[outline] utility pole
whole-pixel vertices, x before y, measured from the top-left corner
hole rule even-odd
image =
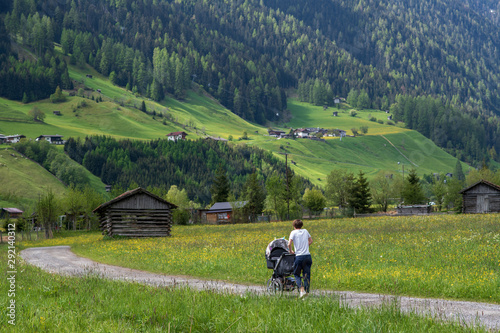
[[[279,153],[285,155],[285,179],[287,190],[287,220],[289,220],[289,203],[290,197],[289,180],[289,176],[287,163],[287,159],[288,153],[284,152],[285,153]]]
[[[399,162],[397,163],[402,165],[402,176],[403,176],[402,180],[403,178],[401,193],[401,197],[400,201],[402,204],[403,198],[404,182],[405,179],[404,174],[404,163]]]

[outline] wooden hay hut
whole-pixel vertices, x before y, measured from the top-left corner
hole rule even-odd
[[[161,237],[170,236],[172,223],[172,209],[178,208],[177,206],[139,187],[133,190],[128,191],[113,199],[97,207],[94,211],[99,217],[100,227],[104,235],[112,236],[143,237]]]
[[[500,186],[484,180],[480,180],[474,184],[460,191],[463,196],[462,213],[481,213],[500,212]]]
[[[399,206],[397,207],[397,211],[399,215],[425,215],[430,214],[432,209],[431,205],[408,205],[406,206]]]

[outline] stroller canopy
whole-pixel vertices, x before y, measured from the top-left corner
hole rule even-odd
[[[286,252],[288,252],[288,241],[284,238],[279,238],[281,239],[276,239],[270,242],[266,249],[266,258],[269,258],[272,251],[277,248],[282,249]]]

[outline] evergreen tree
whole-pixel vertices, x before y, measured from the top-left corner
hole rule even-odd
[[[457,161],[454,172],[454,177],[459,180],[462,181],[466,180],[465,179],[465,177],[460,160],[457,159]]]
[[[261,214],[264,208],[265,195],[263,187],[259,183],[257,176],[257,173],[253,172],[255,173],[250,174],[245,184],[245,193],[244,197],[247,202],[243,209],[246,216],[250,217],[251,220],[254,221],[257,215]]]
[[[351,107],[357,107],[358,105],[358,99],[359,93],[357,90],[353,89],[351,89],[348,95],[347,99],[347,103],[351,105]]]
[[[372,212],[370,207],[372,199],[370,191],[369,184],[362,171],[360,171],[357,179],[355,180],[351,195],[348,202],[350,207],[354,209],[356,213],[363,214]]]
[[[412,169],[406,179],[403,190],[403,199],[404,203],[409,205],[416,204],[422,204],[426,202],[426,198],[420,183],[420,180],[417,174],[415,169]]]
[[[230,190],[230,186],[226,175],[226,171],[222,164],[220,164],[216,172],[214,180],[212,185],[211,190],[212,197],[211,204],[218,202],[227,202]]]
[[[66,98],[63,94],[61,89],[58,85],[57,87],[54,94],[53,93],[50,97],[51,102],[54,103],[64,102],[66,99]]]

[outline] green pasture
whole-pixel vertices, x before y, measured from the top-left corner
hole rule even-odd
[[[18,152],[4,146],[0,148],[0,179],[1,183],[0,190],[0,207],[15,207],[20,208],[38,200],[39,196],[44,194],[47,190],[51,189],[58,196],[63,195],[66,191],[66,187],[55,177],[48,171],[36,163],[23,157]]]
[[[408,130],[403,128],[401,124],[395,125],[388,125],[387,123],[389,114],[384,111],[371,109],[367,110],[360,110],[354,109],[358,114],[354,117],[350,116],[351,108],[342,108],[330,107],[325,110],[322,106],[316,106],[289,98],[288,103],[288,107],[291,112],[293,118],[286,125],[293,128],[309,127],[313,127],[341,129],[346,130],[348,134],[352,134],[351,129],[356,127],[358,130],[363,126],[368,126],[368,131],[367,135],[374,135],[400,133]],[[384,122],[384,125],[368,120],[373,117]],[[338,112],[338,116],[333,117],[333,112]]]
[[[348,170],[356,174],[361,170],[370,178],[381,172],[388,174],[402,174],[403,166],[407,172],[411,169],[416,169],[420,175],[427,174],[453,172],[457,160],[439,148],[430,140],[415,131],[405,131],[400,133],[381,135],[368,135],[364,136],[329,139],[324,142],[319,142],[306,139],[284,139],[278,140],[270,138],[266,141],[261,141],[255,145],[273,152],[282,159],[285,160],[284,152],[288,154],[289,166],[299,174],[304,175],[317,185],[325,185],[327,174],[336,169],[343,169]],[[468,167],[464,163],[464,171]]]
[[[258,296],[249,294],[241,296],[209,291],[196,291],[188,289],[144,286],[140,284],[106,280],[91,274],[79,278],[54,275],[27,264],[17,259],[16,292],[14,297],[8,297],[8,281],[3,277],[0,286],[5,292],[0,294],[0,302],[6,306],[0,325],[1,330],[7,332],[194,332],[265,332],[296,331],[299,326],[301,332],[357,332],[361,331],[376,332],[486,332],[483,328],[465,327],[457,323],[445,323],[427,316],[401,313],[397,303],[386,305],[379,309],[350,309],[344,306],[334,297],[310,297],[303,301],[298,301],[296,296]],[[8,323],[7,306],[12,298],[16,301],[15,326]],[[7,271],[7,247],[4,243],[0,248],[0,269]]]
[[[500,303],[500,217],[496,214],[466,215],[446,215],[399,217],[379,217],[306,221],[304,226],[312,235],[314,242],[310,249],[313,257],[312,283],[313,289],[334,290],[343,290],[437,298],[457,299],[495,303]],[[103,235],[86,233],[75,236],[55,238],[51,240],[24,242],[22,246],[38,246],[71,245],[73,252],[100,262],[165,274],[184,275],[242,283],[265,285],[272,272],[266,268],[264,253],[269,242],[276,238],[288,237],[291,230],[290,222],[277,223],[243,224],[219,226],[202,225],[190,226],[174,226],[171,237],[143,239],[103,239]]]
[[[417,132],[405,129],[399,125],[386,125],[388,114],[382,111],[374,110],[357,111],[356,117],[350,117],[348,107],[325,109],[292,99],[288,103],[292,118],[286,125],[294,128],[307,127],[340,128],[350,133],[351,128],[368,127],[368,133],[356,137],[336,138],[325,138],[327,143],[303,139],[277,139],[267,136],[267,128],[243,120],[226,109],[199,88],[188,92],[185,100],[177,100],[167,97],[161,104],[145,99],[147,110],[168,115],[170,119],[145,114],[138,109],[143,99],[120,87],[114,85],[88,65],[85,69],[70,65],[69,72],[72,79],[80,82],[80,87],[86,87],[85,95],[104,98],[99,104],[95,100],[75,96],[67,98],[66,102],[54,104],[47,99],[35,103],[25,104],[0,98],[0,134],[23,134],[32,139],[42,134],[59,134],[67,137],[84,137],[88,135],[109,135],[117,138],[148,139],[164,138],[167,133],[174,131],[184,131],[188,133],[188,140],[208,136],[226,138],[233,137],[233,143],[254,145],[272,152],[281,159],[285,159],[283,153],[288,153],[291,166],[298,174],[311,180],[316,185],[325,186],[328,173],[335,169],[347,169],[357,174],[360,169],[370,178],[380,172],[389,173],[402,173],[402,169],[415,168],[420,175],[427,174],[453,172],[457,160]],[[27,117],[28,113],[35,105],[47,114],[44,123],[34,122]],[[370,116],[384,121],[384,125],[369,120]],[[249,140],[239,140],[245,131]],[[54,110],[61,111],[61,116],[53,115]],[[338,117],[331,116],[334,111],[340,112]],[[92,78],[87,78],[86,74],[92,74]]]

